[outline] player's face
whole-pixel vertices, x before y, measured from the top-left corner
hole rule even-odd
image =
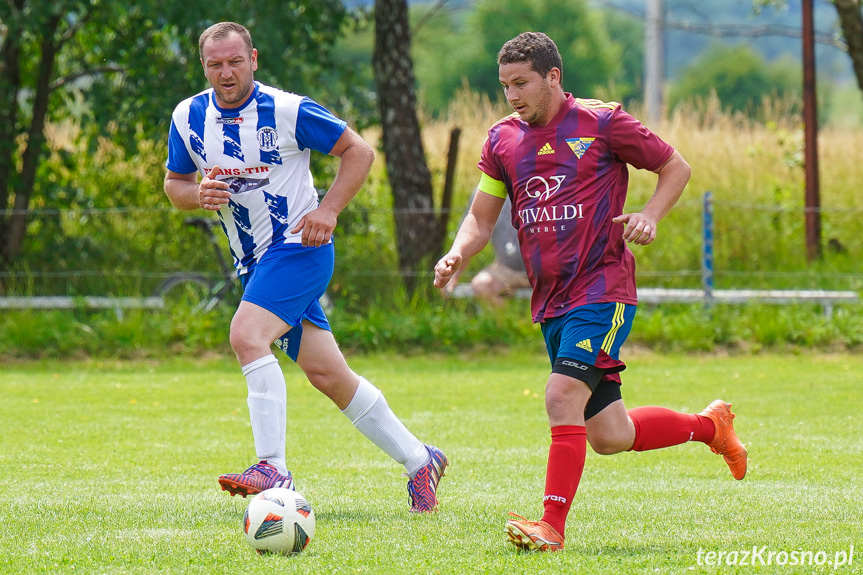
[[[226,38],[206,41],[202,51],[202,62],[206,77],[214,90],[218,106],[225,108],[235,108],[243,105],[252,92],[254,84],[253,72],[257,69],[257,54],[254,48],[250,54],[246,45],[238,34],[230,34]]]
[[[528,62],[519,62],[499,65],[499,80],[503,88],[507,100],[523,121],[534,124],[544,125],[551,121],[556,113],[553,88],[559,85],[559,69],[553,68],[545,78],[535,71]]]

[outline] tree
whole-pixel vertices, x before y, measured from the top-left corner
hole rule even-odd
[[[694,97],[707,98],[715,94],[724,109],[753,115],[759,108],[763,98],[774,96],[782,97],[793,92],[799,93],[800,77],[797,67],[788,62],[778,62],[768,65],[761,56],[746,46],[731,47],[716,43],[711,46],[698,60],[682,71],[679,79],[670,94],[670,107],[674,108],[682,102]]]
[[[610,38],[605,27],[602,14],[592,9],[586,0],[510,0],[503,2],[496,0],[481,0],[477,5],[474,21],[474,33],[481,39],[482,49],[481,60],[473,62],[473,70],[469,76],[471,86],[483,90],[489,95],[501,93],[495,57],[503,44],[523,31],[537,30],[548,34],[556,43],[563,59],[563,81],[566,88],[581,97],[596,97],[596,89],[607,87],[611,78],[615,76],[620,66],[621,56],[621,46]]]
[[[262,66],[259,78],[299,92],[304,90],[324,104],[340,95],[341,82],[333,79],[336,75],[331,50],[349,16],[340,0],[258,0],[252,7],[242,0],[227,0],[215,5],[204,0],[9,0],[0,4],[0,271],[8,270],[19,254],[27,232],[28,213],[35,202],[44,201],[45,189],[38,177],[40,163],[45,159],[45,124],[71,118],[86,125],[85,135],[95,142],[96,136],[110,136],[134,152],[135,143],[145,137],[166,138],[171,109],[182,99],[206,86],[197,56],[197,37],[209,24],[243,15],[243,23],[251,29]]]
[[[847,45],[847,50],[851,61],[858,86],[863,92],[863,7],[860,0],[833,0],[837,12],[842,33]]]
[[[426,162],[417,112],[417,104],[411,47],[411,34],[406,0],[376,0],[374,9],[375,29],[375,45],[373,59],[373,71],[377,88],[383,145],[388,176],[392,191],[400,267],[405,285],[411,292],[418,286],[416,273],[433,256],[441,252],[442,237],[440,233],[439,221],[435,214],[431,175]]]
[[[863,92],[863,2],[859,0],[830,0],[836,10],[843,39],[845,43],[844,48],[847,52],[851,60],[854,73],[859,88]],[[759,10],[761,6],[768,5],[783,6],[787,4],[787,0],[753,0],[755,8]]]

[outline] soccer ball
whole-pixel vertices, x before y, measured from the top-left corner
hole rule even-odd
[[[315,515],[310,505],[302,495],[290,489],[279,487],[265,490],[257,494],[250,502],[244,515],[243,526],[246,541],[260,554],[276,553],[284,555],[297,554],[304,550],[315,534]]]

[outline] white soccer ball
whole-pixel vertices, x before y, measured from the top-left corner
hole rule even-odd
[[[280,487],[266,490],[259,493],[251,500],[244,515],[243,527],[246,540],[259,554],[276,553],[284,555],[297,554],[304,550],[315,534],[315,516],[310,504],[301,494],[286,488]]]

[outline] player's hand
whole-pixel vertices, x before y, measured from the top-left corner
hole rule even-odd
[[[200,207],[207,210],[216,211],[220,209],[221,205],[229,203],[231,195],[228,191],[229,187],[227,182],[216,180],[216,176],[220,173],[220,167],[214,166],[206,176],[201,180],[198,190],[198,203]]]
[[[447,284],[441,289],[441,294],[446,298],[451,296],[459,283],[459,278],[463,270],[463,266],[460,266],[450,277]]]
[[[626,213],[612,219],[613,223],[622,223],[626,226],[622,237],[626,242],[638,245],[647,245],[653,242],[656,236],[656,231],[657,225],[654,219],[642,213]]]
[[[302,232],[301,240],[302,246],[308,246],[319,247],[326,244],[331,240],[333,231],[337,223],[337,214],[323,207],[319,207],[305,215],[300,221],[297,226],[290,231],[291,234]]]
[[[436,263],[434,270],[435,274],[434,285],[437,288],[444,288],[456,274],[463,261],[462,256],[457,254],[447,254]]]

